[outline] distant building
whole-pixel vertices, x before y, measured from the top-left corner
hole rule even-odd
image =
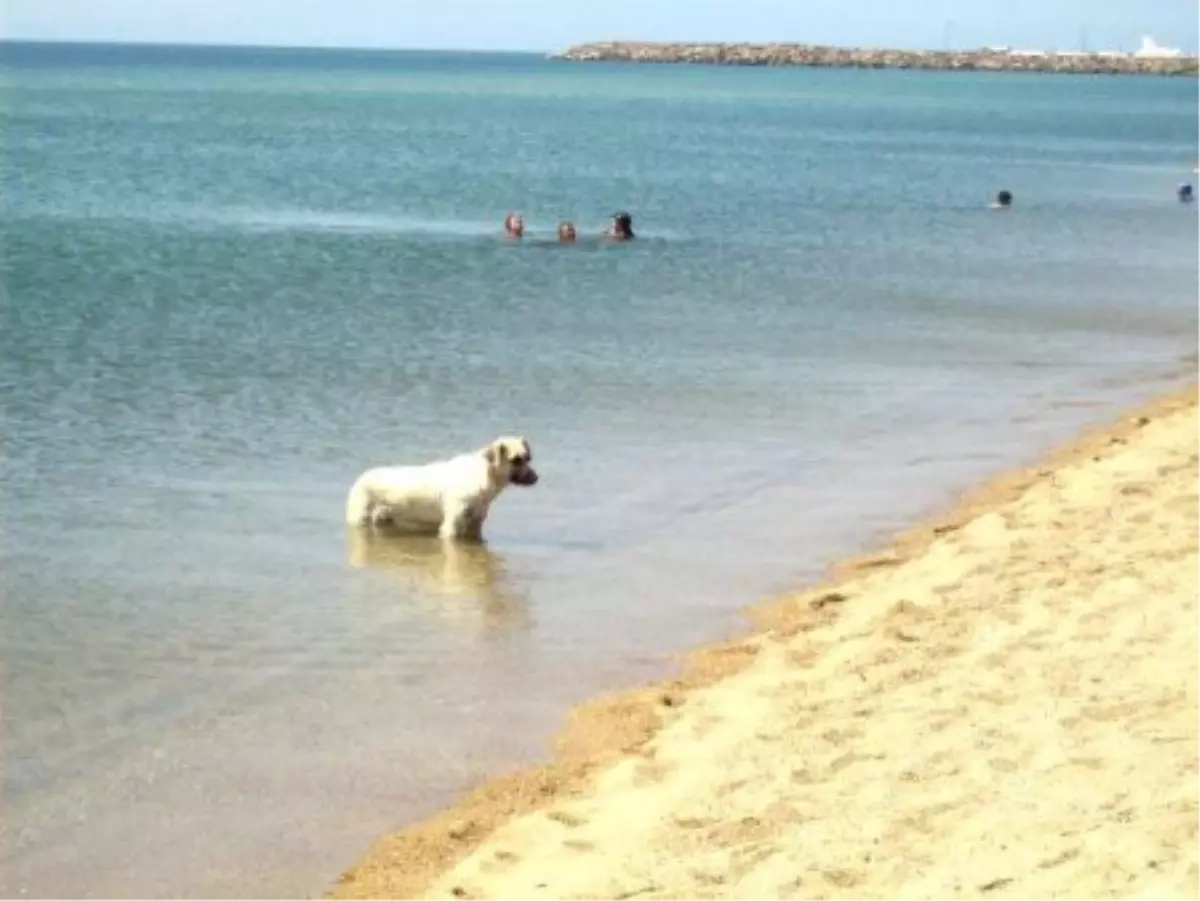
[[[1164,47],[1157,44],[1151,36],[1143,36],[1141,46],[1138,50],[1134,52],[1133,56],[1143,58],[1175,58],[1183,56],[1183,51],[1177,48]]]

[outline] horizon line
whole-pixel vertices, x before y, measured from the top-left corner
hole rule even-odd
[[[424,52],[479,53],[525,55],[542,55],[557,52],[551,49],[503,49],[476,47],[430,46],[395,46],[344,44],[268,43],[235,40],[221,41],[196,41],[167,39],[40,37],[5,37],[0,37],[0,44],[33,44],[54,45],[176,47],[225,49],[229,48],[271,50],[277,49],[326,51],[337,50],[386,53],[391,52]]]
[[[323,51],[345,51],[375,53],[445,53],[546,56],[562,53],[574,47],[602,44],[724,45],[743,45],[772,44],[806,46],[823,46],[851,49],[908,50],[923,52],[968,52],[992,49],[990,45],[933,48],[924,46],[827,44],[798,41],[729,40],[677,40],[613,39],[578,41],[558,48],[499,48],[448,46],[407,46],[346,44],[268,43],[235,40],[217,41],[194,41],[170,39],[94,38],[64,37],[14,37],[0,36],[0,46],[18,44],[93,46],[172,47],[176,48]],[[1061,49],[1043,48],[1028,48],[1050,53],[1066,52]],[[1181,49],[1185,57],[1195,58],[1200,52]],[[1106,51],[1088,50],[1081,52],[1095,54]],[[1121,47],[1110,49],[1129,53]]]

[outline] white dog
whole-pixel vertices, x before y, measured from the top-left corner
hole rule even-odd
[[[407,465],[372,468],[361,474],[352,487],[347,500],[346,521],[351,526],[384,525],[399,531],[436,533],[444,539],[481,539],[483,526],[491,505],[508,484],[532,487],[539,479],[531,464],[532,454],[529,443],[523,437],[502,437],[477,451],[422,465]]]

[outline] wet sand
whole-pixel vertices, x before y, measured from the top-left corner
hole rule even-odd
[[[491,780],[442,814],[378,842],[333,890],[333,897],[584,898],[685,897],[1197,897],[1198,528],[1196,390],[1194,386],[1155,402],[962,500],[951,513],[900,536],[887,551],[844,563],[824,586],[753,608],[754,635],[690,654],[678,680],[597,700],[571,711],[552,765]]]

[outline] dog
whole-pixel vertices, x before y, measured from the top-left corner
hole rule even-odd
[[[527,487],[535,485],[539,477],[531,464],[533,451],[524,437],[505,436],[476,451],[425,464],[376,467],[364,471],[351,487],[346,505],[346,523],[354,527],[380,526],[399,532],[436,534],[444,540],[482,540],[483,526],[492,504],[509,484]]]

